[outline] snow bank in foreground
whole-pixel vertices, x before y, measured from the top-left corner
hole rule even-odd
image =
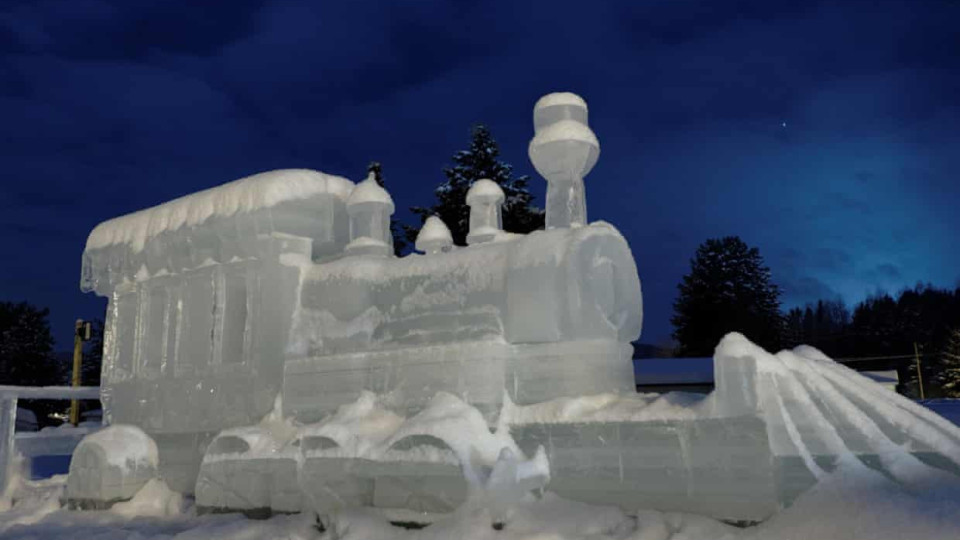
[[[129,517],[145,516],[162,517],[176,516],[183,514],[186,508],[186,504],[182,495],[173,491],[160,479],[151,479],[131,500],[118,503],[110,508],[110,512],[119,515]]]
[[[140,506],[143,513],[77,512],[60,509],[56,499],[64,481],[40,483],[25,482],[19,494],[20,500],[11,511],[0,513],[0,535],[6,540],[44,539],[153,540],[224,540],[231,539],[298,540],[424,540],[436,539],[489,540],[834,540],[862,539],[877,540],[954,540],[960,537],[960,484],[955,489],[917,495],[908,493],[882,476],[859,468],[842,468],[828,476],[789,508],[759,526],[741,529],[698,515],[641,510],[628,515],[616,508],[595,506],[565,500],[548,493],[539,501],[531,497],[515,505],[503,531],[491,528],[493,517],[484,505],[469,501],[454,513],[421,530],[406,530],[392,526],[385,518],[371,510],[358,510],[341,513],[325,534],[316,529],[313,515],[284,516],[262,521],[248,520],[238,515],[196,516],[191,512],[157,514],[153,505]],[[155,485],[134,500],[162,500],[163,486]]]

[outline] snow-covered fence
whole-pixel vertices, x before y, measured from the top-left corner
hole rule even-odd
[[[49,399],[58,400],[87,399],[100,399],[100,387],[63,387],[59,386],[39,387],[31,387],[9,386],[0,385],[0,496],[6,491],[12,468],[15,454],[14,448],[17,404],[19,399]]]

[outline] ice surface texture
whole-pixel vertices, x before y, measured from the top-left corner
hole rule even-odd
[[[433,394],[444,390],[464,397],[471,403],[495,412],[506,388],[515,402],[529,403],[560,397],[632,389],[628,344],[641,330],[640,285],[628,246],[615,228],[600,222],[586,227],[535,232],[434,255],[412,255],[402,258],[349,258],[305,266],[288,349],[283,389],[287,413],[312,422],[342,404],[352,402],[362,389],[382,393],[395,392],[414,410],[425,405]]]
[[[130,499],[150,480],[158,476],[158,450],[153,440],[137,427],[125,425],[115,425],[86,436],[80,443],[74,452],[71,460],[66,493],[68,499],[82,503],[87,502],[101,503]]]
[[[601,222],[587,224],[582,178],[595,163],[600,147],[586,124],[586,104],[573,94],[556,94],[543,98],[534,110],[536,137],[530,148],[535,163],[551,184],[547,212],[548,230],[522,235],[502,230],[503,190],[491,180],[477,180],[462,203],[470,207],[469,247],[453,248],[447,225],[431,217],[415,245],[426,254],[394,258],[389,223],[395,206],[389,193],[371,176],[356,185],[344,178],[304,169],[272,171],[248,177],[100,224],[90,234],[83,256],[81,288],[108,297],[102,391],[105,422],[137,425],[155,438],[165,479],[174,490],[192,491],[203,448],[225,429],[257,423],[282,393],[284,414],[306,423],[319,421],[367,391],[390,395],[394,409],[409,417],[423,410],[437,393],[450,393],[479,409],[486,423],[492,422],[506,394],[513,403],[526,404],[562,397],[632,390],[629,343],[639,336],[642,319],[640,282],[630,248],[614,226]],[[234,441],[251,442],[240,433],[233,433]],[[217,444],[233,445],[224,434]]]
[[[319,423],[301,427],[290,446],[264,452],[274,446],[261,444],[215,445],[210,449],[201,476],[224,468],[221,461],[252,471],[227,485],[246,484],[259,473],[258,490],[229,489],[218,498],[255,492],[261,501],[278,496],[263,490],[283,483],[266,478],[289,478],[296,468],[305,507],[331,514],[356,505],[434,513],[453,512],[472,492],[493,501],[514,500],[525,492],[520,477],[549,481],[548,489],[566,498],[596,504],[619,506],[628,512],[639,508],[700,513],[722,519],[764,521],[829,476],[839,473],[871,479],[882,476],[906,492],[924,494],[960,489],[960,430],[942,418],[807,347],[771,355],[737,334],[730,334],[719,344],[715,358],[718,388],[707,397],[681,393],[583,396],[524,405],[505,400],[492,432],[480,411],[451,394],[438,393],[421,412],[407,419],[391,410],[396,404],[390,395],[367,394]],[[504,491],[496,487],[505,470],[518,479]],[[490,512],[506,512],[511,505],[489,503]],[[515,471],[532,466],[537,472],[525,476]],[[541,454],[526,466],[516,465]]]

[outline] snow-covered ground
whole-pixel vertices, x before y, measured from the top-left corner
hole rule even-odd
[[[455,512],[418,531],[392,526],[387,519],[371,510],[357,510],[341,514],[321,533],[311,512],[256,521],[235,514],[197,516],[192,506],[158,481],[151,482],[132,501],[115,506],[111,511],[71,511],[60,506],[64,477],[38,482],[21,482],[17,490],[18,502],[0,514],[0,539],[23,539],[118,540],[122,539],[273,540],[379,540],[450,539],[605,540],[832,540],[864,539],[875,540],[955,540],[960,537],[960,485],[924,493],[908,493],[880,475],[857,468],[840,468],[786,509],[760,525],[740,529],[702,516],[639,509],[631,516],[616,508],[592,506],[564,500],[548,492],[541,499],[530,498],[515,505],[502,530],[495,530],[487,506],[469,501]]]
[[[934,411],[955,424],[960,425],[960,399],[954,399],[944,398],[942,399],[933,399],[919,402],[924,406]]]

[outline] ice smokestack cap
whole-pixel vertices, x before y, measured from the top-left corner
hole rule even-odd
[[[539,99],[534,108],[534,117],[535,137],[530,143],[528,151],[530,159],[539,173],[550,182],[574,175],[581,179],[587,175],[596,163],[599,155],[599,141],[588,125],[588,112],[585,100],[574,94],[565,92],[549,94]]]
[[[539,130],[548,125],[560,120],[574,120],[585,125],[588,125],[588,110],[586,102],[578,95],[568,92],[559,92],[546,95],[540,98],[534,106],[534,120],[535,130]]]
[[[487,179],[481,179],[474,182],[469,189],[466,195],[466,204],[471,207],[477,204],[502,204],[505,199],[505,195],[501,187],[494,181]]]
[[[473,183],[467,193],[466,202],[470,209],[469,232],[466,239],[469,245],[486,242],[493,240],[502,229],[502,219],[501,206],[505,200],[504,192],[498,184],[488,179],[480,179]]]
[[[437,216],[430,216],[425,222],[417,236],[415,242],[415,248],[427,254],[437,254],[449,250],[453,244],[452,234],[449,229],[441,219]]]
[[[376,182],[373,173],[370,173],[366,179],[358,184],[353,190],[346,202],[348,210],[352,207],[366,203],[374,203],[385,206],[388,210],[389,215],[393,214],[395,209],[393,201],[389,193]]]

